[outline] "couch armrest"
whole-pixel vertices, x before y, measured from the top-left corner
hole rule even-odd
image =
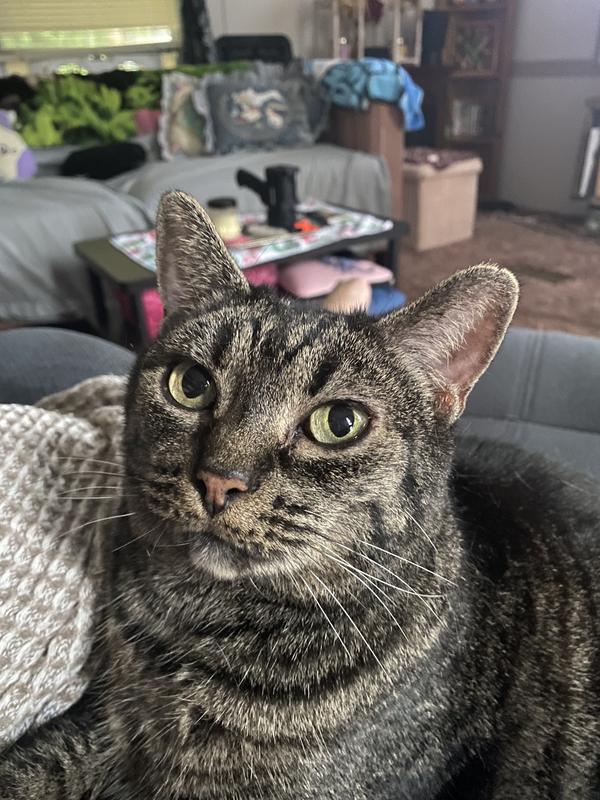
[[[400,109],[389,103],[371,101],[367,110],[355,110],[332,106],[329,129],[330,137],[335,144],[351,149],[358,150],[383,157],[387,164],[390,175],[392,194],[392,216],[401,220],[403,213],[402,198],[403,184],[404,137],[403,115]]]

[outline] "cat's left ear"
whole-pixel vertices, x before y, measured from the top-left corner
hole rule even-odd
[[[436,414],[450,424],[458,418],[464,409],[466,399],[474,384],[488,367],[503,339],[516,307],[519,292],[517,280],[508,270],[489,265],[482,265],[459,272],[441,283],[409,306],[380,319],[377,324],[385,334],[391,346],[418,371],[432,388]]]
[[[177,190],[162,195],[157,214],[157,279],[162,302],[168,314],[182,307],[192,309],[208,302],[223,301],[228,295],[249,292],[249,285],[220,238],[206,212],[192,196]]]

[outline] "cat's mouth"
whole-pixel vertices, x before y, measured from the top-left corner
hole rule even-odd
[[[210,526],[198,535],[191,548],[191,555],[194,565],[208,572],[218,579],[225,580],[231,580],[254,571],[257,566],[264,561],[264,556],[245,545],[237,544],[231,540],[235,537],[236,531],[225,526],[220,526],[218,531],[214,526]]]

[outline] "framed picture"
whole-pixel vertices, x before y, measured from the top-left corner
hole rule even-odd
[[[499,48],[501,32],[501,25],[499,21],[494,19],[463,19],[461,14],[460,19],[454,16],[450,18],[447,31],[444,52],[444,63],[448,66],[453,67],[459,74],[470,75],[495,75],[498,65]]]

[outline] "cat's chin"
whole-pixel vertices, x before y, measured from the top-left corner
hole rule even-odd
[[[201,533],[191,547],[191,559],[194,566],[210,575],[217,580],[232,581],[246,576],[261,571],[261,559],[253,556],[241,548],[233,545],[207,529]]]

